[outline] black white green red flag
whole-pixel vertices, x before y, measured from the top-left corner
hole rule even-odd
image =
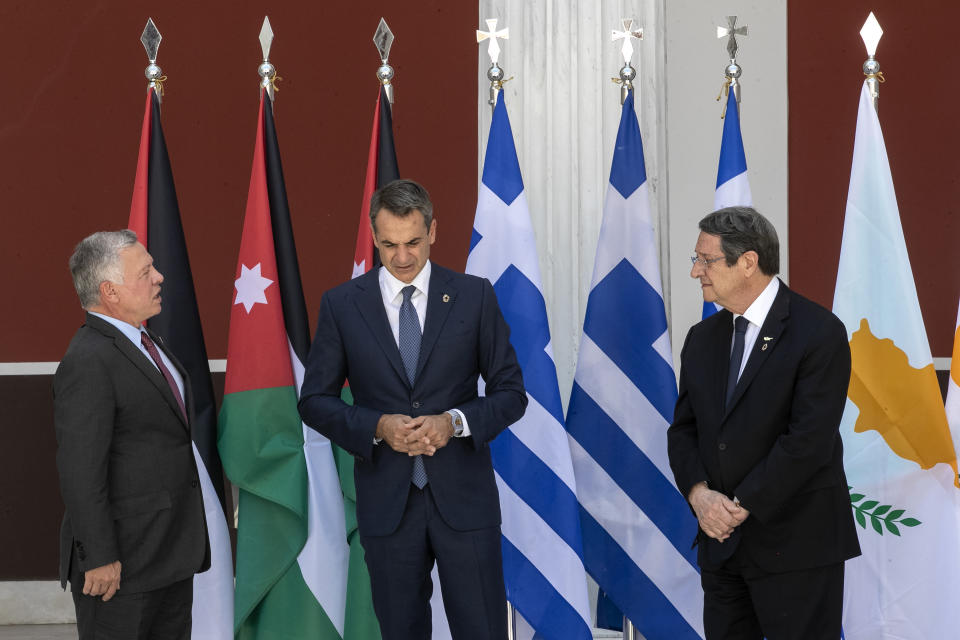
[[[164,275],[162,312],[148,321],[149,328],[164,338],[164,343],[182,364],[189,374],[192,417],[191,432],[194,452],[200,477],[211,549],[211,569],[194,577],[193,638],[226,639],[232,637],[233,597],[233,562],[225,509],[222,467],[216,444],[217,434],[216,411],[212,383],[174,183],[160,118],[160,103],[154,89],[148,88],[132,202],[128,226],[152,255],[156,268]]]
[[[296,406],[309,344],[309,331],[270,98],[262,90],[253,163],[236,274],[235,295],[231,313],[224,400],[219,417],[219,448],[228,477],[239,489],[235,616],[236,638],[301,638],[334,639],[344,637],[347,557],[343,503],[329,441],[302,424]]]

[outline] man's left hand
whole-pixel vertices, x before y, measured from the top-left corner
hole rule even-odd
[[[414,430],[406,437],[409,455],[426,455],[431,456],[439,449],[446,445],[454,432],[452,421],[449,414],[419,416],[404,425]]]

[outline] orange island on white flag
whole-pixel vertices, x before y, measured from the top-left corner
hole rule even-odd
[[[846,640],[918,640],[958,637],[960,609],[953,600],[960,591],[960,500],[956,451],[947,420],[925,330],[903,233],[889,163],[877,113],[865,81],[860,98],[856,134],[833,311],[847,326],[852,358],[852,373],[841,431],[844,447],[844,462],[863,555],[846,563],[843,628]]]

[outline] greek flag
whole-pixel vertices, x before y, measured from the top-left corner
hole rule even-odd
[[[703,637],[702,594],[692,542],[698,526],[687,504],[674,485],[667,455],[667,428],[672,420],[677,391],[659,269],[657,242],[650,214],[642,143],[631,92],[624,104],[618,131],[567,422],[579,498],[586,568],[610,599],[648,640],[694,640]]]
[[[490,443],[502,509],[502,548],[507,598],[526,622],[517,626],[545,640],[590,640],[589,609],[574,474],[566,435],[537,256],[536,245],[509,120],[501,91],[492,118],[466,272],[488,278],[493,285],[504,316],[511,329],[511,341],[521,365],[529,403],[524,417]]]
[[[719,209],[731,206],[752,206],[752,197],[747,174],[747,168],[739,121],[739,107],[733,91],[729,90],[724,121],[714,203],[714,208]],[[703,319],[720,310],[716,304],[704,302]]]

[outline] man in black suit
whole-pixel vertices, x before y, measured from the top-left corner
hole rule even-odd
[[[373,235],[383,266],[327,292],[322,299],[316,336],[308,359],[299,407],[303,421],[355,456],[358,526],[371,579],[374,606],[384,639],[429,639],[431,634],[431,568],[437,562],[446,613],[454,639],[506,639],[506,604],[502,571],[499,500],[488,443],[523,414],[527,402],[520,369],[493,288],[487,280],[450,271],[427,260],[437,232],[428,193],[415,181],[397,180],[379,189],[372,198],[370,212]],[[340,401],[341,388],[348,377],[355,405]],[[485,381],[485,396],[477,396],[479,376]]]
[[[779,270],[779,243],[772,224],[750,207],[732,207],[713,212],[701,220],[691,276],[700,280],[705,302],[715,302],[725,308],[690,329],[682,351],[679,395],[668,437],[669,458],[679,491],[686,496],[699,522],[698,555],[704,591],[704,620],[707,639],[834,640],[840,638],[844,561],[860,554],[842,462],[842,443],[838,431],[850,377],[850,355],[845,327],[832,313],[792,291],[775,276]]]
[[[71,583],[80,639],[186,639],[190,637],[193,575],[208,568],[210,554],[201,492],[190,433],[191,396],[186,372],[143,323],[160,311],[162,277],[132,230],[96,233],[79,242],[70,260],[70,269],[81,304],[87,311],[85,324],[77,331],[54,376],[55,427],[58,445],[57,462],[63,499],[66,507],[60,538],[60,584]]]

